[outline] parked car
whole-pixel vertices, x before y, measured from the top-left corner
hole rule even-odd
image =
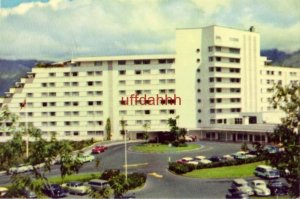
[[[69,182],[69,183],[62,184],[62,187],[70,193],[74,194],[78,194],[82,195],[87,194],[90,188],[87,186],[85,186],[82,182],[78,182],[74,181],[73,182]]]
[[[188,163],[188,162],[193,160],[193,158],[189,157],[184,157],[182,158],[178,160],[177,159],[177,163],[183,163],[184,164]]]
[[[8,189],[6,187],[0,187],[0,197],[5,197],[6,193],[7,195]]]
[[[253,195],[254,194],[253,189],[249,186],[247,181],[243,179],[235,179],[232,181],[231,188],[232,192],[239,191],[246,194],[251,195]]]
[[[185,137],[185,141],[192,142],[196,141],[196,139],[197,139],[195,135],[186,135]]]
[[[22,195],[23,196],[28,199],[37,198],[37,196],[35,192],[30,190],[28,187],[24,187],[26,188],[21,191]]]
[[[8,173],[10,174],[14,174],[28,172],[33,170],[33,166],[32,165],[20,164],[16,166],[9,169]]]
[[[80,155],[82,156],[78,156],[77,159],[80,163],[93,162],[91,161],[95,160],[95,157],[92,155]]]
[[[238,191],[234,191],[236,192],[232,192],[226,195],[226,199],[250,199],[248,194]]]
[[[288,189],[289,189],[287,184],[284,183],[278,179],[273,179],[268,182],[267,186],[270,190],[271,191],[271,195],[275,196],[278,195],[287,195],[288,193]]]
[[[269,187],[268,189],[266,183],[262,180],[253,180],[251,184],[255,195],[260,196],[270,196],[271,194]]]
[[[95,146],[92,150],[92,154],[96,154],[100,153],[105,152],[105,150],[108,148],[105,146]]]
[[[238,151],[238,152],[231,154],[234,158],[235,159],[246,159],[256,157],[256,155],[252,155],[247,153],[248,152],[242,151]]]
[[[199,161],[198,160],[206,159],[206,157],[204,156],[195,156],[194,159],[195,160]]]
[[[228,154],[227,155],[223,155],[222,158],[224,161],[233,160],[234,160],[234,157]]]
[[[44,193],[48,196],[52,198],[62,198],[67,196],[67,191],[62,188],[59,184],[51,184],[48,186],[44,186],[43,190],[43,194]]]
[[[98,190],[98,191],[106,187],[110,187],[109,183],[107,182],[109,181],[98,179],[93,179],[89,181],[88,184],[91,188],[93,190]]]
[[[209,164],[213,162],[207,159],[203,159],[198,161],[200,162],[198,163],[205,164]]]
[[[271,166],[264,165],[260,165],[258,166],[257,166],[254,172],[254,176],[255,175],[259,177],[270,179],[278,178],[280,177],[280,173],[279,172],[276,168],[272,168]]]
[[[275,146],[270,145],[266,145],[263,149],[265,151],[270,154],[272,154],[280,152],[279,148]]]
[[[188,161],[187,164],[191,164],[196,166],[200,163],[197,161],[191,160],[193,161]]]
[[[219,162],[223,161],[223,158],[219,156],[212,156],[208,159],[212,162]]]

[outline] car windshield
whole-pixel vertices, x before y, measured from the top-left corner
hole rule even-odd
[[[270,174],[273,175],[279,175],[279,171],[275,170],[274,171],[270,171]]]

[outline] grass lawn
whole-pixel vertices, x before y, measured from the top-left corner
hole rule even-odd
[[[265,164],[263,161],[262,162],[258,162],[247,164],[240,165],[234,166],[223,167],[213,168],[203,169],[195,170],[191,172],[184,174],[183,176],[189,177],[200,178],[242,178],[254,176],[253,173],[257,165],[260,165]]]
[[[170,147],[166,144],[153,144],[148,143],[146,144],[142,144],[133,146],[131,149],[134,151],[148,153],[163,153],[180,152],[187,151],[196,149],[200,149],[201,146],[198,144],[189,144],[185,147]]]

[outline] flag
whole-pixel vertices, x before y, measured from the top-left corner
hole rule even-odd
[[[26,106],[26,97],[23,102],[20,103],[20,110]]]

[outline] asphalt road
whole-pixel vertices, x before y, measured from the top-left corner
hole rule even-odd
[[[223,155],[232,153],[238,151],[240,148],[241,144],[212,142],[196,142],[204,147],[203,148],[189,152],[162,154],[147,154],[134,152],[130,150],[130,146],[135,144],[128,144],[129,151],[127,151],[128,161],[128,172],[144,172],[149,174],[154,172],[162,178],[148,175],[147,181],[144,187],[139,190],[133,190],[137,198],[224,198],[230,185],[230,180],[205,180],[188,178],[179,176],[172,174],[167,170],[168,164],[168,160],[174,161],[185,156],[190,156],[203,155],[209,157],[213,155]],[[124,145],[117,145],[115,146],[111,146],[106,152],[96,155],[101,158],[100,168],[95,168],[95,162],[87,163],[81,168],[80,173],[87,172],[100,172],[106,169],[119,169],[124,171]],[[60,176],[59,165],[54,165],[49,176]],[[10,176],[0,176],[0,184],[7,184],[10,180]]]

